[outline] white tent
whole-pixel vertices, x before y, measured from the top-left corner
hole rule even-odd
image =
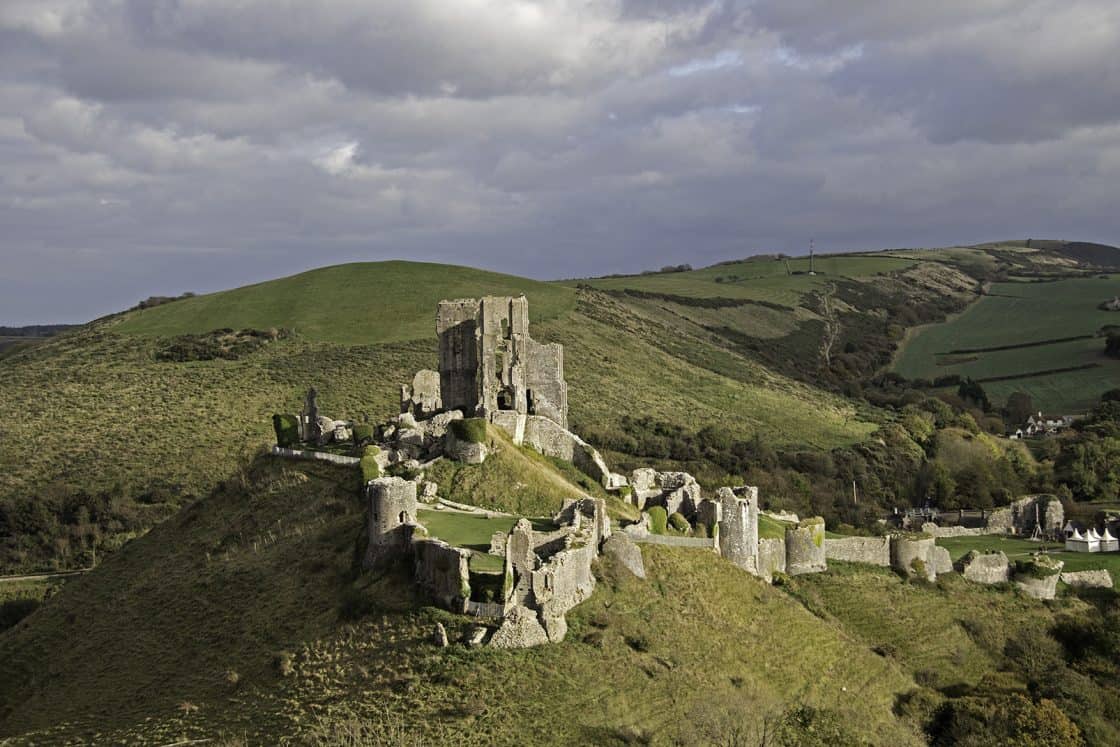
[[[1120,551],[1120,540],[1112,536],[1107,527],[1106,527],[1100,541],[1100,552],[1113,552]]]
[[[1074,529],[1073,533],[1066,539],[1066,550],[1074,552],[1100,552],[1100,539],[1091,536],[1096,533],[1091,529],[1088,536],[1082,535],[1080,531]]]

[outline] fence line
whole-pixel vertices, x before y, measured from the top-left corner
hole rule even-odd
[[[340,455],[316,451],[291,449],[277,446],[273,446],[271,453],[275,456],[294,459],[323,461],[346,466],[357,466],[360,462],[359,458]]]

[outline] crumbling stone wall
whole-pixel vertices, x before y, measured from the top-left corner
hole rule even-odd
[[[930,553],[930,560],[934,568],[934,574],[939,575],[954,572],[953,564],[950,553],[946,548],[939,546],[935,544]]]
[[[760,538],[758,548],[758,575],[767,581],[771,581],[774,573],[786,573],[786,554],[785,540],[777,538]]]
[[[848,537],[841,539],[824,539],[825,555],[828,560],[862,563],[884,567],[890,566],[890,537]]]
[[[989,585],[1008,582],[1010,577],[1009,572],[1009,562],[1007,557],[1002,551],[994,553],[979,553],[975,551],[971,551],[958,561],[957,567],[964,579],[977,583]]]
[[[470,599],[469,560],[471,551],[454,547],[437,539],[419,539],[412,544],[414,563],[414,577],[417,584],[428,593],[438,605],[455,612],[462,613],[466,612],[466,602]]]
[[[920,568],[926,580],[933,581],[936,577],[936,561],[932,554],[935,543],[934,538],[920,535],[900,535],[892,535],[891,542],[891,567],[912,576],[916,575]]]
[[[611,474],[604,460],[597,450],[578,436],[545,417],[531,415],[525,418],[523,434],[523,443],[532,447],[543,454],[568,461],[601,484],[607,486]]]
[[[1113,580],[1108,569],[1098,569],[1096,570],[1090,570],[1067,572],[1060,573],[1060,580],[1068,585],[1072,587],[1095,588],[1113,588]]]
[[[654,506],[663,506],[669,514],[679,512],[690,518],[695,515],[701,501],[701,489],[694,477],[684,472],[660,472],[651,468],[641,468],[633,471],[630,481],[631,492],[630,501],[641,510]]]
[[[556,553],[541,568],[531,573],[533,598],[539,609],[540,620],[550,640],[554,642],[562,640],[566,634],[567,628],[565,613],[590,596],[595,586],[595,578],[591,566],[598,554],[598,547],[593,541],[586,544]]]
[[[987,519],[986,526],[989,533],[1007,533],[1023,535],[1030,535],[1034,532],[1037,516],[1041,531],[1047,535],[1059,535],[1065,522],[1064,510],[1060,501],[1053,496],[1045,495],[1031,495],[1012,502],[1009,506],[994,510]]]
[[[796,527],[788,527],[785,534],[786,556],[786,573],[793,575],[822,572],[827,569],[827,563],[824,542],[825,525],[823,519],[815,517],[803,521]]]

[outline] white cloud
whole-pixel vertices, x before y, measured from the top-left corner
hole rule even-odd
[[[347,173],[353,168],[359,147],[358,142],[353,141],[335,146],[323,154],[313,159],[314,163],[328,173],[337,176]]]

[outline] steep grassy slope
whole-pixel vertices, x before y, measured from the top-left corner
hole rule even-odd
[[[237,480],[138,539],[90,574],[74,581],[19,626],[0,636],[0,735],[24,742],[170,743],[182,739],[224,735],[257,744],[294,736],[296,743],[340,743],[348,734],[373,733],[394,743],[619,743],[650,740],[658,744],[712,741],[736,729],[752,728],[793,702],[826,709],[851,733],[874,743],[917,744],[912,728],[891,714],[897,700],[916,686],[889,659],[883,659],[781,593],[708,553],[646,547],[648,581],[640,581],[607,563],[600,571],[603,581],[592,598],[569,613],[570,631],[565,643],[524,651],[437,649],[428,642],[432,621],[443,620],[454,637],[462,633],[467,620],[419,606],[406,571],[354,576],[350,570],[364,519],[351,471],[329,466],[283,464],[266,458]]]
[[[530,298],[532,318],[542,320],[565,315],[574,305],[574,292],[564,287],[467,267],[398,261],[337,265],[223,292],[194,297],[130,314],[117,331],[126,334],[165,336],[207,332],[219,328],[290,328],[306,339],[354,345],[429,339],[434,335],[435,308],[439,300],[450,298],[525,294]]]
[[[922,713],[937,733],[937,744],[1057,744],[1120,745],[1120,731],[1114,718],[1120,698],[1111,661],[1097,660],[1090,638],[1098,634],[1113,636],[1116,598],[1112,591],[1085,597],[1063,596],[1047,604],[1027,597],[1006,586],[992,587],[971,583],[954,574],[939,577],[936,584],[906,582],[886,569],[830,561],[828,573],[795,577],[787,588],[821,618],[839,624],[865,646],[869,646],[911,673],[924,689],[907,697],[898,710],[917,716]],[[991,723],[1010,717],[1005,708],[1025,699],[1049,699],[1078,724],[1084,739],[1047,737],[1042,732],[1053,724],[1045,718],[1029,726],[1019,739],[997,738]],[[955,709],[972,715],[952,724],[950,717]]]
[[[1096,335],[1103,326],[1120,323],[1114,313],[1100,310],[1097,305],[1120,294],[1120,276],[1104,276],[1037,283],[995,283],[987,294],[947,323],[931,325],[914,333],[900,351],[893,369],[906,377],[931,379],[956,373],[979,380],[1000,400],[1015,390],[1030,393],[1036,406],[1050,412],[1082,411],[1095,404],[1100,394],[1120,381],[1120,362],[1103,356],[1104,341]],[[1040,376],[1039,372],[1085,367],[1081,369]]]

